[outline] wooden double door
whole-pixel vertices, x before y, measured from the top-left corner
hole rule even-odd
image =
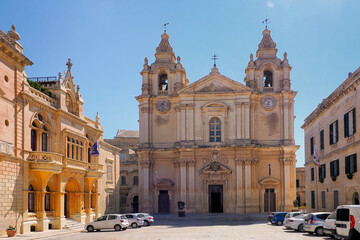
[[[267,188],[266,190],[265,188],[264,199],[264,212],[275,212],[276,210],[276,194],[274,189],[272,188]]]

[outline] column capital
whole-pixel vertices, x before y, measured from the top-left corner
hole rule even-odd
[[[142,160],[140,163],[143,168],[149,168],[149,167],[151,163],[149,160]]]
[[[190,110],[194,109],[195,105],[196,104],[191,103],[193,104],[186,104],[187,108],[191,109]]]
[[[181,104],[180,107],[181,110],[186,110],[186,104]]]
[[[289,157],[287,158],[283,158],[283,161],[284,165],[291,165],[291,164],[293,160],[293,159]]]
[[[194,159],[189,159],[188,162],[190,167],[194,167],[196,160]]]
[[[175,112],[180,112],[181,110],[181,109],[180,105],[175,105],[174,108]]]
[[[183,159],[179,160],[180,167],[186,167],[187,160],[186,159]]]

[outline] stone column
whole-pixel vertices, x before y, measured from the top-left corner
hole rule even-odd
[[[245,130],[245,134],[244,138],[247,139],[251,138],[250,137],[250,110],[249,112],[250,107],[250,103],[249,102],[245,102],[247,103],[244,103],[245,119],[245,127],[244,125]]]
[[[290,211],[292,207],[292,201],[295,199],[292,199],[292,195],[290,189],[291,177],[290,179],[291,171],[292,158],[284,158],[284,191],[283,195],[285,196],[284,199],[285,199],[284,208],[285,211]]]
[[[251,194],[252,188],[251,179],[252,181],[251,170],[252,170],[251,167],[252,159],[250,158],[246,158],[245,160],[244,158],[245,166],[245,203],[246,207],[245,212],[248,212],[252,205],[252,196]]]
[[[243,104],[239,103],[234,104],[236,105],[236,139],[240,139],[242,138],[241,133],[242,128],[241,123],[242,125],[242,120],[241,109],[242,105]]]
[[[244,196],[243,169],[243,164],[244,160],[239,158],[240,159],[236,159],[236,213],[244,213]]]
[[[180,160],[180,186],[181,184],[180,193],[180,198],[182,202],[183,200],[186,204],[185,206],[187,206],[186,198],[187,198],[186,193],[186,160]]]
[[[283,105],[284,113],[283,111],[284,117],[284,140],[288,140],[289,138],[289,104],[288,102],[284,102]]]
[[[149,212],[150,208],[149,201],[149,170],[150,162],[147,160],[143,160],[141,163],[142,168],[143,172],[143,192],[142,211],[145,212]]]
[[[189,174],[189,208],[190,212],[194,213],[196,208],[195,195],[195,170],[194,172],[195,164],[196,159],[190,159],[192,160],[188,160]]]
[[[195,104],[187,104],[188,110],[188,119],[187,123],[188,129],[187,140],[189,140],[193,141],[194,139],[194,108]]]
[[[181,110],[179,105],[176,105],[174,108],[174,109],[176,113],[176,139],[177,141],[181,141]]]
[[[187,105],[183,104],[180,106],[181,112],[181,141],[185,141],[186,139],[186,106]]]

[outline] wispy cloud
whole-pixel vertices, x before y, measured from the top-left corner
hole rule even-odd
[[[267,6],[270,8],[274,8],[274,3],[270,1],[267,1]]]

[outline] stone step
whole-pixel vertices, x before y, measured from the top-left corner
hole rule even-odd
[[[64,227],[62,228],[65,229],[69,229],[73,230],[78,229],[83,229],[85,224],[77,221],[75,221],[71,219],[66,219],[66,223]]]

